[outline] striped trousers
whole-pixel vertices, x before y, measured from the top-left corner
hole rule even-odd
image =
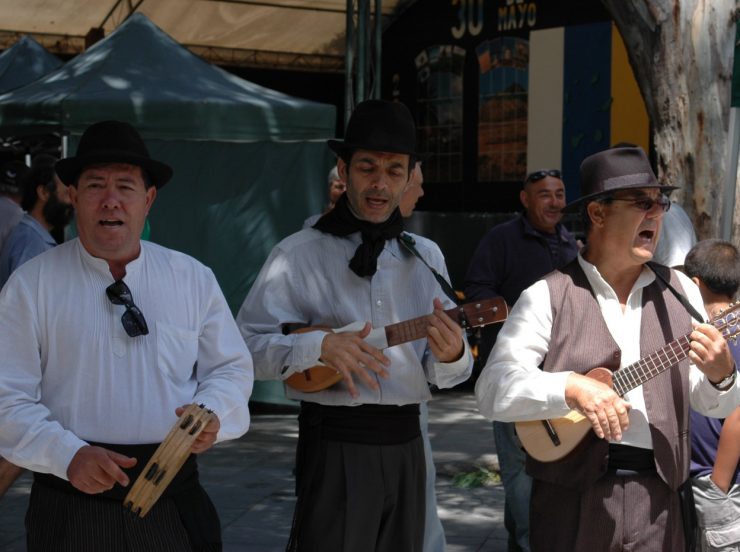
[[[135,552],[142,551],[181,552],[192,550],[188,537],[173,501],[167,498],[161,498],[144,518],[140,518],[124,509],[120,501],[100,497],[69,493],[34,482],[25,521],[28,552]]]

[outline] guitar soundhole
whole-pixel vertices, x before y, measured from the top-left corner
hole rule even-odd
[[[312,380],[310,370],[305,370],[304,373],[305,378],[307,382],[313,381]]]

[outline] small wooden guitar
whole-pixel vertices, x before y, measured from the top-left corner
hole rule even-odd
[[[562,459],[574,450],[592,429],[591,421],[574,410],[562,418],[521,422],[515,422],[515,428],[524,448],[529,455],[540,462],[552,462]],[[585,375],[611,386],[619,396],[623,396],[628,392],[663,372],[686,358],[690,349],[690,334],[686,334],[646,357],[626,367],[613,372],[605,368],[595,368]],[[739,333],[737,311],[740,307],[740,303],[734,303],[709,322],[713,324],[722,334],[726,340],[736,340]]]
[[[498,322],[504,321],[508,315],[508,308],[502,296],[490,299],[472,302],[444,311],[464,329],[479,327]],[[420,317],[383,327],[372,329],[365,341],[379,349],[383,349],[403,343],[426,337],[429,324],[427,315]],[[321,391],[339,382],[344,377],[332,367],[320,364],[289,376],[284,382],[292,388],[307,393]],[[359,331],[364,327],[364,323],[357,322],[344,327],[333,330],[325,328],[310,327],[301,329],[296,332],[319,331],[332,331],[336,333],[351,331]]]

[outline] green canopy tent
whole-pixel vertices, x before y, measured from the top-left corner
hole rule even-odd
[[[61,66],[63,62],[44,48],[30,36],[24,35],[9,48],[0,54],[0,94],[22,87],[36,80]],[[58,136],[48,135],[37,135],[20,140],[9,137],[0,141],[0,156],[4,159],[43,151],[58,152],[59,141]]]
[[[300,228],[305,217],[320,211],[325,200],[325,182],[332,158],[324,142],[335,135],[335,107],[291,97],[250,83],[203,61],[170,38],[143,15],[135,14],[114,32],[82,54],[32,84],[0,96],[0,133],[17,135],[54,131],[69,135],[72,153],[83,130],[93,122],[108,119],[126,120],[135,126],[145,139],[153,157],[173,165],[174,178],[159,194],[150,213],[151,240],[192,255],[213,269],[232,310],[236,312],[274,243]]]
[[[62,65],[62,61],[48,51],[30,36],[24,35],[12,46],[0,54],[0,93],[15,89],[30,83],[58,68]]]

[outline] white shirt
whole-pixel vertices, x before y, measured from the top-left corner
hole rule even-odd
[[[429,269],[394,240],[387,241],[377,261],[377,272],[371,277],[359,277],[349,269],[348,264],[361,240],[359,232],[344,238],[328,235],[310,227],[290,236],[274,247],[237,316],[237,324],[253,355],[257,379],[284,379],[319,362],[323,332],[282,335],[284,324],[322,325],[337,329],[354,322],[369,322],[376,328],[430,314],[433,310],[433,298],[439,297],[447,309],[455,306],[444,294]],[[467,379],[471,373],[473,359],[465,339],[465,351],[461,359],[452,363],[438,363],[430,352],[425,338],[386,349],[384,353],[391,361],[388,380],[375,376],[380,388],[375,392],[355,377],[359,397],[352,400],[343,381],[324,391],[307,394],[286,387],[288,397],[329,405],[390,404],[399,405],[417,403],[431,399],[427,380],[441,388],[452,386]],[[447,272],[442,254],[437,245],[425,238],[414,236],[417,248],[426,261],[447,279]]]
[[[110,303],[104,289],[114,282],[106,261],[92,257],[77,238],[28,261],[13,273],[0,294],[0,455],[25,468],[65,478],[70,459],[88,441],[116,444],[140,444],[161,442],[176,421],[175,408],[190,403],[203,403],[218,415],[221,425],[218,439],[232,439],[245,433],[249,425],[248,401],[253,381],[252,361],[211,270],[189,256],[143,241],[140,256],[127,265],[124,280],[148,324],[150,334],[133,338],[126,335],[120,319],[126,307]]]
[[[551,373],[540,370],[539,366],[548,350],[552,326],[552,313],[548,285],[543,279],[524,291],[513,308],[498,337],[489,359],[476,384],[476,395],[481,413],[487,418],[502,421],[519,421],[561,417],[571,411],[565,400],[565,383],[571,371]],[[579,253],[578,260],[595,294],[603,317],[612,336],[621,350],[621,368],[640,360],[640,341],[642,290],[654,281],[656,275],[645,266],[630,292],[623,313],[615,292],[599,273],[596,267],[583,259]],[[689,378],[691,407],[707,416],[724,417],[740,402],[740,389],[737,385],[725,392],[718,392],[700,370],[691,364]],[[641,385],[626,394],[624,398],[631,403],[629,428],[623,435],[621,443],[644,448],[653,448]],[[684,274],[678,273],[685,293],[691,304],[707,319],[699,290]]]

